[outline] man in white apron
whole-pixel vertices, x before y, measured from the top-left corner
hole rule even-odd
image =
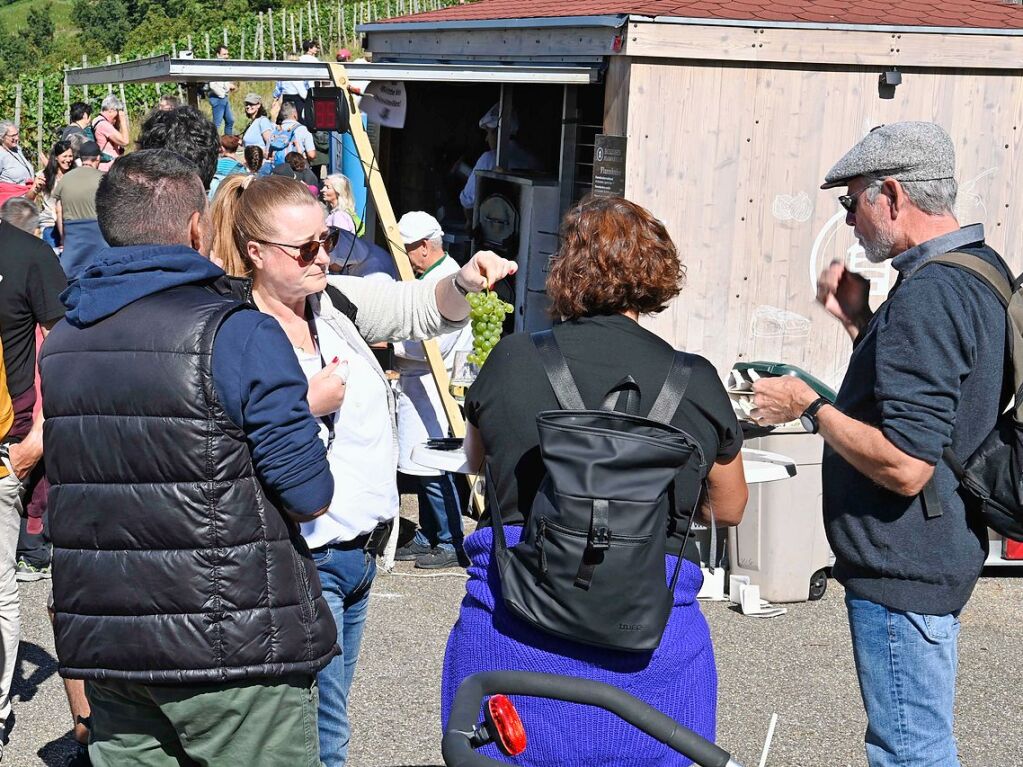
[[[416,477],[419,487],[420,528],[411,544],[397,550],[396,560],[415,561],[417,568],[434,569],[460,566],[463,537],[460,502],[452,475],[417,464],[411,458],[411,450],[428,439],[448,437],[448,423],[420,341],[395,344],[395,365],[400,374],[400,392],[398,400],[399,472]],[[426,212],[414,211],[405,214],[398,223],[399,231],[418,279],[432,282],[452,277],[460,266],[443,252],[443,230],[437,220]],[[444,364],[451,374],[456,352],[469,350],[472,345],[471,327],[467,326],[461,330],[437,338]]]

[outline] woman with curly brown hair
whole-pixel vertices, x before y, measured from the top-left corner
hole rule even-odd
[[[709,465],[683,470],[676,479],[684,495],[667,533],[666,576],[670,576],[680,555],[684,559],[674,591],[674,606],[658,649],[644,654],[598,648],[545,634],[509,613],[502,601],[490,519],[485,515],[476,533],[465,539],[465,550],[472,560],[466,596],[448,642],[443,678],[442,709],[445,724],[457,687],[466,676],[480,671],[515,670],[558,673],[601,681],[624,689],[707,738],[714,740],[717,680],[709,631],[695,598],[703,582],[695,543],[685,535],[685,522],[705,485],[700,515],[712,508],[717,525],[734,525],[740,520],[748,496],[740,457],[741,431],[716,371],[708,361],[695,355],[686,395],[671,422],[698,441]],[[685,274],[667,231],[647,210],[621,198],[588,198],[570,211],[563,222],[561,248],[548,277],[547,290],[556,320],[554,334],[586,406],[596,409],[627,375],[639,385],[641,414],[648,412],[672,365],[675,350],[638,323],[639,315],[661,312],[681,290]],[[465,446],[471,463],[489,465],[509,547],[519,542],[544,472],[535,415],[560,408],[529,334],[507,336],[494,348],[465,399],[469,427]],[[688,764],[682,757],[605,711],[549,700],[519,697],[516,702],[528,733],[529,746],[515,764],[647,767]],[[482,752],[501,759],[491,745]]]

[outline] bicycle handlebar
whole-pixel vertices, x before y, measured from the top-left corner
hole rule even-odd
[[[470,737],[477,722],[484,697],[500,693],[552,699],[595,706],[610,712],[703,767],[741,767],[727,752],[643,702],[616,687],[587,679],[532,672],[484,672],[470,675],[459,685],[442,742],[442,754],[447,767],[490,767],[504,764],[476,752],[470,744]]]

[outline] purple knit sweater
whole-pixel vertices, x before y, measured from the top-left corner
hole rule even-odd
[[[502,602],[496,562],[492,562],[493,530],[483,527],[465,540],[465,552],[472,560],[466,594],[447,645],[442,683],[442,724],[445,728],[457,688],[464,678],[479,671],[514,670],[555,673],[601,681],[623,689],[706,738],[714,740],[717,680],[709,629],[695,599],[703,580],[700,570],[690,562],[683,562],[675,592],[675,605],[658,649],[651,653],[623,653],[570,642],[538,630],[510,614]],[[531,767],[681,767],[691,762],[608,712],[576,704],[517,696],[513,699],[524,723],[528,743],[525,753],[514,759],[505,758],[491,745],[481,752],[500,761]],[[522,527],[505,527],[508,547],[519,543]],[[666,579],[674,571],[675,557],[666,560]]]

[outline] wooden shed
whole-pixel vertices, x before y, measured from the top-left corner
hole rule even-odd
[[[834,258],[869,276],[877,303],[894,283],[889,267],[868,264],[845,221],[835,191],[818,190],[827,168],[874,125],[904,120],[933,120],[947,128],[957,148],[960,222],[983,222],[989,242],[1017,269],[1022,266],[1023,226],[1013,180],[1023,176],[1023,8],[991,0],[904,1],[898,4],[869,0],[852,4],[833,0],[482,0],[401,20],[364,26],[365,42],[377,61],[597,66],[601,81],[589,86],[568,86],[553,119],[579,141],[563,141],[551,152],[561,190],[561,210],[588,190],[592,175],[586,149],[595,133],[626,137],[624,196],[649,208],[667,224],[688,269],[688,286],[672,308],[644,322],[675,345],[708,356],[723,375],[735,360],[770,359],[800,365],[833,385],[842,378],[850,348],[845,333],[814,304],[816,274]],[[595,101],[596,125],[581,139],[583,103]],[[514,85],[517,106],[537,86]],[[400,164],[384,150],[382,157],[394,177]],[[390,186],[413,183],[406,167]],[[532,105],[522,122],[543,119]]]

